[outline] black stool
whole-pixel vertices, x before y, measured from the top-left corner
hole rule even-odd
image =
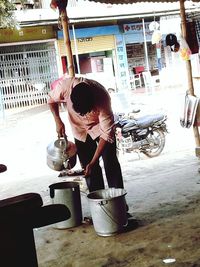
[[[36,251],[33,230],[33,228],[36,228],[55,223],[65,220],[70,218],[70,213],[69,209],[65,206],[61,204],[42,206],[43,202],[41,196],[36,193],[29,193],[5,199],[0,201],[0,265],[3,267],[38,267]]]
[[[5,172],[7,170],[7,166],[3,164],[0,164],[0,173],[3,172]]]

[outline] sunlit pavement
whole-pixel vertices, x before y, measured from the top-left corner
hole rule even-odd
[[[43,267],[68,266],[120,266],[143,266],[162,266],[168,260],[176,259],[180,266],[186,266],[183,260],[195,263],[186,265],[191,267],[199,260],[198,247],[198,238],[199,220],[194,207],[198,208],[199,202],[194,199],[199,196],[200,184],[200,176],[198,172],[199,162],[195,155],[195,143],[192,129],[185,129],[180,126],[180,102],[184,93],[180,90],[174,91],[168,90],[149,95],[142,92],[132,92],[131,101],[142,109],[138,116],[153,113],[162,112],[168,115],[167,125],[169,132],[166,136],[166,145],[162,154],[158,157],[150,159],[141,154],[140,159],[136,153],[120,154],[119,158],[122,169],[125,187],[127,192],[126,199],[129,206],[129,211],[133,216],[134,220],[139,222],[148,218],[152,223],[123,234],[108,238],[97,237],[93,225],[85,225],[65,230],[56,230],[52,225],[34,230],[35,240],[38,257],[39,266]],[[53,118],[47,106],[30,108],[19,112],[9,111],[0,126],[0,164],[7,164],[7,171],[0,174],[0,198],[3,199],[25,193],[33,192],[41,194],[44,204],[50,204],[49,184],[70,180],[66,177],[58,178],[59,173],[48,168],[46,162],[46,148],[48,144],[57,138]],[[80,183],[82,208],[83,216],[91,216],[86,195],[82,193],[86,189],[83,177],[77,177]],[[61,112],[61,116],[66,123],[68,138],[72,140],[72,136],[65,112]],[[191,207],[191,214],[196,216],[189,221],[184,209]],[[167,259],[169,247],[173,253],[173,258]],[[118,259],[109,265],[109,259]],[[141,259],[140,264],[134,263]],[[190,227],[191,231],[187,232]]]
[[[58,178],[59,173],[48,168],[46,162],[46,148],[48,144],[57,138],[54,121],[51,113],[46,105],[41,107],[35,107],[23,110],[17,113],[9,111],[1,124],[0,131],[0,146],[1,150],[0,157],[0,163],[7,165],[7,171],[0,174],[1,199],[18,194],[29,192],[36,192],[40,193],[44,196],[44,200],[48,202],[49,198],[48,186],[52,183],[60,181],[67,178]],[[120,155],[120,161],[122,166],[125,183],[129,187],[135,179],[130,178],[136,175],[142,176],[145,169],[144,175],[150,170],[163,169],[159,166],[165,166],[167,162],[171,162],[167,169],[177,160],[182,156],[187,162],[187,156],[191,158],[197,165],[194,171],[197,172],[198,166],[198,160],[195,156],[195,143],[192,129],[185,129],[181,127],[179,122],[180,112],[180,100],[183,94],[181,90],[174,91],[169,90],[165,91],[160,91],[156,94],[132,93],[132,102],[137,104],[141,110],[138,116],[153,113],[162,112],[168,115],[167,126],[169,132],[166,136],[166,145],[162,155],[154,159],[148,159],[142,154],[140,160],[135,153],[124,155]],[[64,110],[61,115],[66,124],[66,129],[69,139],[73,140],[69,125],[67,122],[67,116]],[[137,184],[137,181],[133,183]]]

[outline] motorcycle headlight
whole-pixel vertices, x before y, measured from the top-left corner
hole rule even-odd
[[[126,138],[130,136],[130,133],[128,132],[123,132],[122,130],[122,136]]]

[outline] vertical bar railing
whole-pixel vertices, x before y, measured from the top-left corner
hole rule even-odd
[[[47,96],[50,89],[50,83],[54,80],[58,78],[58,74],[56,56],[55,48],[47,48],[43,49],[32,51],[9,53],[0,54],[0,86],[2,93],[2,101],[4,109],[8,109],[21,107],[35,105],[39,105],[47,103]]]

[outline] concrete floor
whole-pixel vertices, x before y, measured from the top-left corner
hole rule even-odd
[[[137,154],[120,155],[120,162],[122,167],[125,186],[127,191],[126,200],[129,206],[129,211],[133,217],[129,219],[129,223],[124,232],[111,237],[102,237],[97,235],[92,224],[84,222],[80,226],[68,229],[58,230],[52,225],[36,229],[34,231],[39,267],[63,267],[68,266],[79,267],[83,266],[94,267],[106,266],[159,267],[167,264],[165,260],[172,261],[171,266],[200,267],[199,234],[199,201],[200,177],[198,172],[199,160],[195,155],[195,143],[192,129],[182,129],[179,124],[179,110],[177,104],[177,99],[182,96],[179,90],[175,95],[173,91],[162,92],[155,96],[147,97],[140,95],[134,95],[134,99],[138,104],[145,103],[141,113],[163,111],[167,113],[169,133],[166,137],[166,146],[162,154],[156,158],[149,159],[142,155],[139,159]],[[54,122],[49,111],[45,106],[18,113],[10,114],[1,125],[0,138],[0,145],[1,149],[0,162],[8,166],[7,172],[1,174],[0,189],[2,199],[29,192],[35,192],[41,194],[45,206],[51,202],[49,191],[49,185],[61,181],[70,181],[65,177],[59,178],[58,173],[51,170],[46,166],[46,147],[56,136]],[[83,191],[81,197],[83,217],[91,216],[87,198]],[[84,181],[80,176],[81,190],[85,191]],[[169,99],[170,106],[166,104]]]

